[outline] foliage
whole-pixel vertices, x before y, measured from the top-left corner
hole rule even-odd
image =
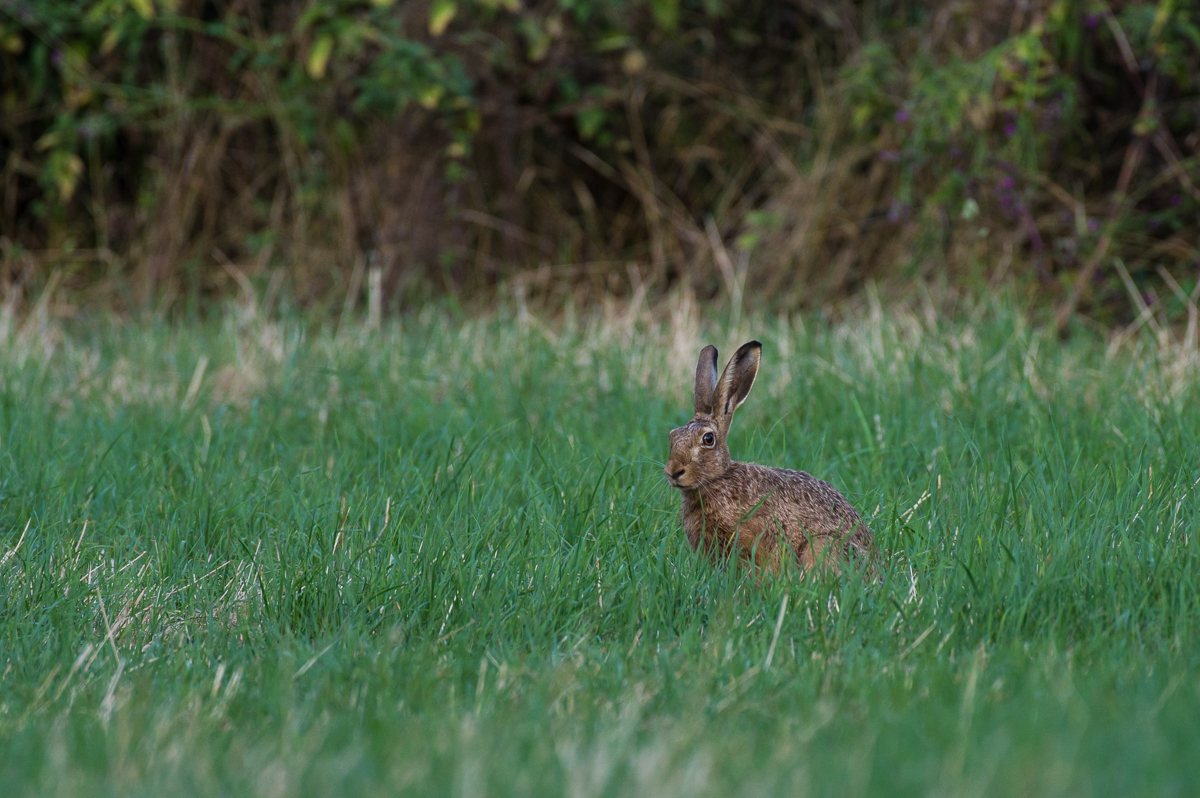
[[[878,279],[940,276],[970,288],[1011,275],[1036,275],[1039,295],[1112,321],[1128,317],[1127,291],[1111,265],[1119,257],[1152,303],[1195,285],[1200,138],[1195,75],[1200,74],[1200,16],[1191,2],[1113,3],[1079,0],[1027,3],[770,3],[759,0],[477,0],[200,3],[196,0],[113,0],[87,5],[53,0],[0,2],[4,280],[29,289],[63,267],[72,286],[115,280],[118,296],[205,295],[283,267],[305,299],[352,293],[365,262],[382,268],[387,292],[402,301],[437,290],[468,293],[519,278],[525,292],[621,291],[686,284],[704,295],[731,294],[734,283],[783,305],[811,304]]]
[[[845,71],[858,135],[873,142],[895,142],[895,149],[880,150],[880,156],[898,164],[901,174],[897,200],[906,209],[916,205],[960,218],[987,235],[986,221],[1005,216],[1018,224],[1031,249],[1033,263],[1045,282],[1051,277],[1043,258],[1071,268],[1099,250],[1100,220],[1108,216],[1105,233],[1130,248],[1136,271],[1172,263],[1187,273],[1200,265],[1200,253],[1191,244],[1200,197],[1193,181],[1200,152],[1200,117],[1195,116],[1196,71],[1200,64],[1200,17],[1190,4],[1123,4],[1114,11],[1104,4],[1057,2],[1033,10],[1025,28],[969,58],[953,57],[941,62],[918,56],[905,71],[893,47],[870,45]],[[1122,175],[1134,151],[1141,159],[1150,143],[1162,157],[1155,169]],[[1193,156],[1184,158],[1176,138],[1184,138]],[[1103,264],[1097,261],[1082,269],[1084,280]],[[1107,195],[1090,197],[1099,177]],[[1110,291],[1124,293],[1114,274]],[[1042,252],[1047,237],[1058,251]],[[974,219],[987,206],[998,212]]]
[[[432,311],[373,332],[349,319],[338,334],[287,312],[275,317],[246,303],[203,325],[89,323],[66,330],[45,319],[5,333],[0,353],[0,790],[5,794],[426,794],[727,795],[735,792],[901,794],[1031,795],[1185,793],[1198,776],[1194,745],[1200,709],[1200,569],[1197,352],[1139,337],[1113,350],[1094,338],[1059,346],[1003,305],[977,306],[955,321],[898,312],[831,327],[815,317],[748,320],[765,347],[763,372],[732,433],[735,456],[808,469],[839,486],[868,517],[888,558],[882,581],[763,579],[701,562],[687,549],[661,469],[668,429],[688,417],[690,373],[700,342],[739,343],[749,335],[677,308],[671,326],[643,314],[582,314],[558,326],[528,315],[456,322]]]

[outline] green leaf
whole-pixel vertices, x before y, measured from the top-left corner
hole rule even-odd
[[[1149,135],[1157,131],[1159,126],[1156,118],[1153,115],[1147,114],[1139,117],[1132,128],[1135,135],[1140,137]]]
[[[74,153],[62,150],[56,150],[51,154],[46,166],[47,175],[53,183],[63,202],[70,202],[84,168],[82,160]]]
[[[740,250],[746,252],[752,252],[761,240],[761,236],[758,232],[748,231],[739,235],[736,240],[736,247]]]
[[[52,131],[43,135],[36,141],[34,146],[37,151],[44,151],[54,147],[62,140],[62,134],[57,131]]]
[[[873,114],[873,110],[871,106],[867,104],[861,104],[855,108],[852,119],[852,123],[855,129],[862,129],[870,120]]]
[[[324,76],[333,47],[334,42],[332,36],[326,34],[318,37],[309,52],[306,68],[309,75],[313,78],[319,80]]]
[[[652,14],[662,30],[671,31],[675,30],[678,24],[679,14],[679,0],[650,0]]]
[[[596,52],[606,52],[624,48],[634,45],[634,40],[630,36],[622,34],[604,37],[600,39],[595,46]]]
[[[106,55],[111,52],[119,44],[122,32],[120,27],[114,25],[106,31],[102,39],[100,47],[100,53]]]
[[[155,11],[152,0],[129,0],[130,7],[131,5],[136,13],[144,19],[149,19],[155,16]]]
[[[445,31],[457,12],[457,5],[455,0],[435,0],[430,10],[429,25],[429,32],[434,36],[441,36]]]
[[[527,56],[530,61],[537,62],[543,60],[548,52],[551,43],[551,38],[542,25],[537,20],[531,19],[519,26],[526,40],[527,48]]]
[[[420,92],[418,103],[425,108],[431,110],[437,106],[444,92],[443,86],[434,84],[427,87]]]
[[[595,107],[586,108],[577,113],[576,118],[577,125],[581,138],[586,141],[594,138],[606,119],[607,114],[603,108]]]

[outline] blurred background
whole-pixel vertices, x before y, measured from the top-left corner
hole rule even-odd
[[[700,302],[744,302],[766,311],[828,309],[868,288],[890,298],[936,290],[941,298],[1008,290],[1063,332],[1080,322],[1101,329],[1153,317],[1194,326],[1200,271],[1200,6],[1196,3],[777,0],[302,0],[265,3],[254,0],[0,0],[0,286],[9,313],[54,295],[54,312],[69,315],[85,308],[198,312],[211,300],[243,292],[290,297],[303,306],[401,311],[433,300],[485,307],[505,297],[548,306],[689,292]]]

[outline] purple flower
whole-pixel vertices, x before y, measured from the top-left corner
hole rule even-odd
[[[1021,210],[1021,204],[1015,188],[1015,180],[1012,175],[1005,174],[996,182],[995,194],[1001,210],[1010,217],[1018,215]]]
[[[1150,219],[1147,224],[1150,230],[1156,230],[1159,226],[1160,222],[1156,219]]]
[[[900,123],[904,123],[908,121],[909,115],[906,109],[900,109],[895,112],[894,118],[896,122]]]
[[[1013,122],[1008,122],[1004,127],[1004,132],[1006,136],[1011,137],[1015,135],[1017,131],[1017,125]]]
[[[899,161],[899,154],[896,150],[888,149],[883,149],[878,154],[879,159],[887,163],[893,163]]]
[[[57,67],[61,65],[63,59],[63,55],[61,49],[56,48],[53,52],[51,56],[51,63]]]
[[[1094,28],[1098,25],[1099,19],[1098,15],[1094,13],[1090,13],[1085,16],[1085,26],[1090,29]]]
[[[1180,194],[1176,194],[1171,197],[1171,206],[1178,206],[1182,204],[1182,197]]]
[[[1087,228],[1089,232],[1094,232],[1098,230],[1099,226],[1098,221],[1094,218],[1089,218],[1087,221]]]

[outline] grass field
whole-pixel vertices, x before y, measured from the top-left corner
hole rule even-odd
[[[1200,366],[1195,351],[1147,336],[1115,346],[1080,335],[1064,346],[1001,305],[970,308],[951,321],[917,311],[870,312],[844,323],[760,318],[729,325],[676,304],[658,318],[636,310],[568,314],[550,324],[516,311],[481,321],[428,312],[371,330],[332,330],[231,308],[222,319],[188,326],[94,322],[4,328],[0,369],[0,795],[27,795],[981,795],[1193,795],[1200,781]],[[700,344],[717,343],[724,359],[750,336],[764,341],[763,370],[729,437],[734,457],[807,470],[831,481],[865,514],[887,559],[882,584],[784,577],[758,584],[743,571],[707,565],[690,553],[677,522],[678,498],[661,477],[669,429],[689,418],[691,373]]]

